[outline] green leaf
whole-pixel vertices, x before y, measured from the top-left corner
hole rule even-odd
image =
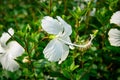
[[[70,70],[73,71],[79,67],[79,65],[75,65],[75,63],[73,62],[70,67]]]

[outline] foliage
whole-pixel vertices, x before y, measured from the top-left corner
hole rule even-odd
[[[109,23],[110,18],[112,14],[120,9],[119,4],[120,4],[120,0],[97,0],[97,2],[94,2],[94,0],[90,0],[90,2],[84,2],[84,0],[3,0],[1,1],[0,2],[0,34],[1,34],[5,31],[7,31],[11,26],[15,31],[15,35],[11,38],[13,39],[20,43],[25,49],[25,53],[21,56],[16,59],[16,60],[20,65],[20,69],[14,72],[10,72],[2,69],[2,65],[0,68],[1,72],[0,73],[0,79],[3,80],[9,79],[12,80],[18,80],[16,79],[23,80],[119,80],[120,78],[120,56],[119,47],[115,47],[111,46],[108,40],[108,32],[112,27],[116,27],[116,26]],[[74,50],[70,50],[69,56],[67,58],[62,64],[59,64],[55,62],[50,62],[44,58],[43,51],[43,50],[47,44],[51,39],[50,40],[50,35],[43,31],[42,27],[41,26],[41,19],[45,16],[51,16],[53,17],[60,16],[68,23],[72,26],[72,30],[73,30],[71,37],[72,42],[80,44],[89,38],[89,34],[93,33],[95,29],[99,31],[93,41],[93,44],[90,49],[81,51],[79,48],[75,48]],[[93,8],[97,8],[94,16],[90,16],[90,12],[91,12]],[[83,8],[80,7],[82,3],[83,3],[85,7]],[[23,61],[24,57],[28,61],[24,62]]]

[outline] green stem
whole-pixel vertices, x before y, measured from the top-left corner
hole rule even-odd
[[[31,50],[30,52],[29,50],[28,46],[29,47],[27,39],[25,37],[26,40],[25,41],[26,51],[28,55],[29,61],[28,66],[30,71],[31,70],[34,74],[35,71],[34,72],[34,67],[32,63],[32,59],[30,55]],[[34,79],[36,80],[36,76],[34,75]]]
[[[49,15],[51,12],[52,4],[52,0],[49,0]]]
[[[66,12],[67,8],[67,0],[64,0],[64,14]]]

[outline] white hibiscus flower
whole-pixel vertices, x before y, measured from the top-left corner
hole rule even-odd
[[[109,33],[108,31],[109,38],[108,38],[111,45],[114,46],[120,46],[120,30],[116,29],[110,29]]]
[[[113,23],[119,26],[120,26],[120,11],[116,11],[118,12],[115,12],[112,16],[110,20],[110,23]]]
[[[0,38],[0,62],[2,65],[3,69],[5,69],[9,71],[13,71],[12,72],[18,69],[19,68],[19,64],[13,59],[16,59],[16,57],[20,56],[20,54],[21,56],[24,51],[23,47],[17,42],[15,41],[11,41],[7,43],[7,42],[11,37],[14,33],[14,31],[11,27],[8,31],[8,33],[4,32]]]
[[[114,29],[110,29],[109,33],[108,31],[109,38],[108,38],[111,45],[114,46],[120,46],[120,30],[119,30],[115,28]],[[120,11],[115,12],[111,17],[110,22],[111,23],[113,23],[117,25],[118,26],[120,26]]]
[[[80,45],[72,44],[69,36],[71,35],[72,31],[71,26],[64,21],[61,17],[57,16],[57,19],[53,19],[52,17],[47,16],[42,19],[42,24],[41,24],[43,29],[47,32],[47,33],[56,35],[54,39],[50,41],[46,47],[43,52],[45,57],[46,58],[50,61],[55,61],[53,62],[58,61],[59,61],[59,64],[66,59],[69,53],[69,48],[73,48],[73,46],[76,46],[81,48],[82,46],[83,48],[91,44],[91,42],[93,38],[93,36],[90,37],[92,37],[89,43],[85,45]]]

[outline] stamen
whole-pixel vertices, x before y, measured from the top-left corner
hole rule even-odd
[[[69,45],[78,47],[82,49],[85,49],[90,47],[92,43],[92,41],[94,37],[91,33],[90,35],[91,39],[90,40],[87,44],[83,45],[79,45],[65,41],[65,40],[59,38],[59,40]]]

